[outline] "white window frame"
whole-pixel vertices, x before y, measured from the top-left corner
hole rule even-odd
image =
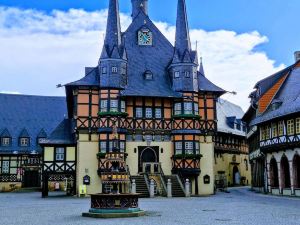
[[[102,153],[106,153],[107,151],[107,142],[105,141],[100,141],[100,152]]]
[[[198,103],[194,103],[194,109],[195,115],[199,115],[199,104]]]
[[[143,108],[139,107],[136,108],[136,113],[135,114],[136,118],[143,118]]]
[[[162,118],[162,109],[160,108],[155,108],[155,118],[160,119]]]
[[[184,74],[185,78],[190,78],[190,72],[189,71],[185,71]]]
[[[194,143],[191,141],[186,141],[185,144],[185,154],[193,154],[193,150],[194,146],[193,147]]]
[[[3,137],[2,139],[1,137],[1,142],[2,146],[9,146],[10,144],[10,138],[8,137]]]
[[[110,100],[110,112],[118,112],[118,103],[119,101],[115,99],[111,99],[113,100]]]
[[[195,142],[195,152],[198,156],[200,153],[200,143],[199,142]]]
[[[175,103],[174,108],[174,115],[178,115],[182,114],[182,104],[180,103]]]
[[[174,73],[174,77],[175,79],[180,78],[180,72],[179,71],[175,71]]]
[[[107,68],[108,67],[104,66],[102,68],[102,74],[107,74]]]
[[[56,161],[64,161],[65,157],[65,148],[59,147],[60,148],[56,148],[55,153],[55,157]]]
[[[287,134],[290,135],[294,135],[295,134],[295,130],[294,119],[290,120],[288,120],[287,123]]]
[[[278,136],[283,136],[284,134],[284,121],[280,121],[279,123],[278,121]]]
[[[193,114],[193,102],[184,102],[184,114]]]
[[[300,134],[300,118],[296,118],[296,128],[295,131],[296,129],[296,134]]]
[[[153,117],[153,112],[152,108],[146,108],[145,111],[145,117],[148,119],[152,119]]]
[[[10,162],[8,161],[2,161],[2,173],[5,174],[9,174],[10,172]]]
[[[108,108],[108,100],[101,100],[100,103],[100,108],[101,112],[107,112]]]
[[[121,112],[126,112],[126,102],[125,101],[121,101]]]
[[[29,146],[29,138],[20,138],[20,146],[25,147]]]
[[[175,142],[175,154],[178,155],[182,154],[182,150],[183,150],[182,146],[182,142]]]
[[[120,152],[125,152],[125,141],[120,141]]]
[[[112,68],[112,73],[114,73],[114,74],[118,73],[118,67],[114,66],[112,66],[111,70]]]

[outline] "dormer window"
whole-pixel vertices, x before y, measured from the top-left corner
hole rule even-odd
[[[4,146],[10,146],[10,142],[11,142],[10,138],[6,137],[5,137],[1,139],[1,145]]]
[[[179,71],[175,71],[174,74],[174,78],[179,78],[180,76],[180,72]]]
[[[20,146],[25,147],[29,146],[29,138],[20,138]]]
[[[102,67],[102,74],[106,74],[107,72],[107,67]]]
[[[112,73],[118,73],[118,68],[115,66],[113,66],[112,69]]]
[[[190,77],[190,72],[189,71],[185,71],[184,74],[185,77],[188,78]]]
[[[153,75],[151,71],[146,71],[144,75],[146,80],[153,80]]]

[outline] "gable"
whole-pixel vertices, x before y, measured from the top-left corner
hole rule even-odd
[[[258,108],[260,114],[261,113],[265,112],[272,100],[288,76],[289,74],[288,72],[287,74],[278,80],[269,90],[265,92],[259,100],[258,104]]]

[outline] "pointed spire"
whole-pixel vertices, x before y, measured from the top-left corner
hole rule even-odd
[[[189,28],[188,24],[186,7],[185,0],[178,0],[177,18],[176,27],[176,31],[175,48],[178,52],[180,55],[182,57],[186,50],[191,51],[191,45],[189,33]]]
[[[132,2],[132,17],[133,19],[141,12],[139,11],[143,11],[145,15],[148,15],[148,0],[131,0]]]
[[[112,52],[115,46],[119,48],[121,44],[121,29],[119,11],[119,1],[117,0],[110,0],[109,3],[108,15],[106,33],[103,50],[108,52],[104,53],[102,51],[102,55],[110,55]]]
[[[200,74],[204,76],[205,77],[204,67],[203,64],[203,60],[201,56],[200,61],[200,65],[199,70]]]

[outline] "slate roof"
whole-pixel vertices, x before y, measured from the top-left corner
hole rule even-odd
[[[244,113],[241,107],[226,100],[219,98],[217,102],[217,121],[218,119],[217,125],[218,129],[217,127],[218,132],[231,133],[236,135],[245,136],[246,136],[246,132],[240,129],[234,128],[234,123],[238,124],[242,124],[241,119],[243,117]]]
[[[11,153],[16,151],[20,153],[29,153],[33,151],[41,152],[41,148],[37,143],[37,138],[41,136],[49,135],[64,117],[67,113],[66,106],[66,102],[64,97],[54,97],[38,96],[22,95],[0,94],[0,133],[2,137],[9,135],[12,139],[11,146],[6,147],[0,145],[0,154]],[[30,146],[26,147],[19,147],[19,140],[20,136],[30,136]]]
[[[96,67],[94,68],[82,78],[81,79],[74,82],[69,83],[64,86],[94,86],[98,87],[100,82],[99,81],[100,77],[99,76],[99,72],[98,67]]]
[[[50,137],[45,140],[44,139],[41,143],[43,146],[44,144],[49,145],[75,145],[76,143],[73,130],[74,130],[74,125],[71,119],[64,119],[55,129],[51,134]]]
[[[300,112],[300,67],[295,67],[296,63],[294,65],[285,69],[285,71],[290,70],[290,72],[287,78],[275,96],[272,103],[280,103],[277,108],[273,108],[271,104],[267,110],[263,114],[258,116],[250,122],[251,126],[265,122],[274,119],[295,113]]]
[[[214,84],[203,75],[202,73],[198,72],[199,91],[208,92],[219,92],[220,94],[224,94],[226,91],[219,87]]]

